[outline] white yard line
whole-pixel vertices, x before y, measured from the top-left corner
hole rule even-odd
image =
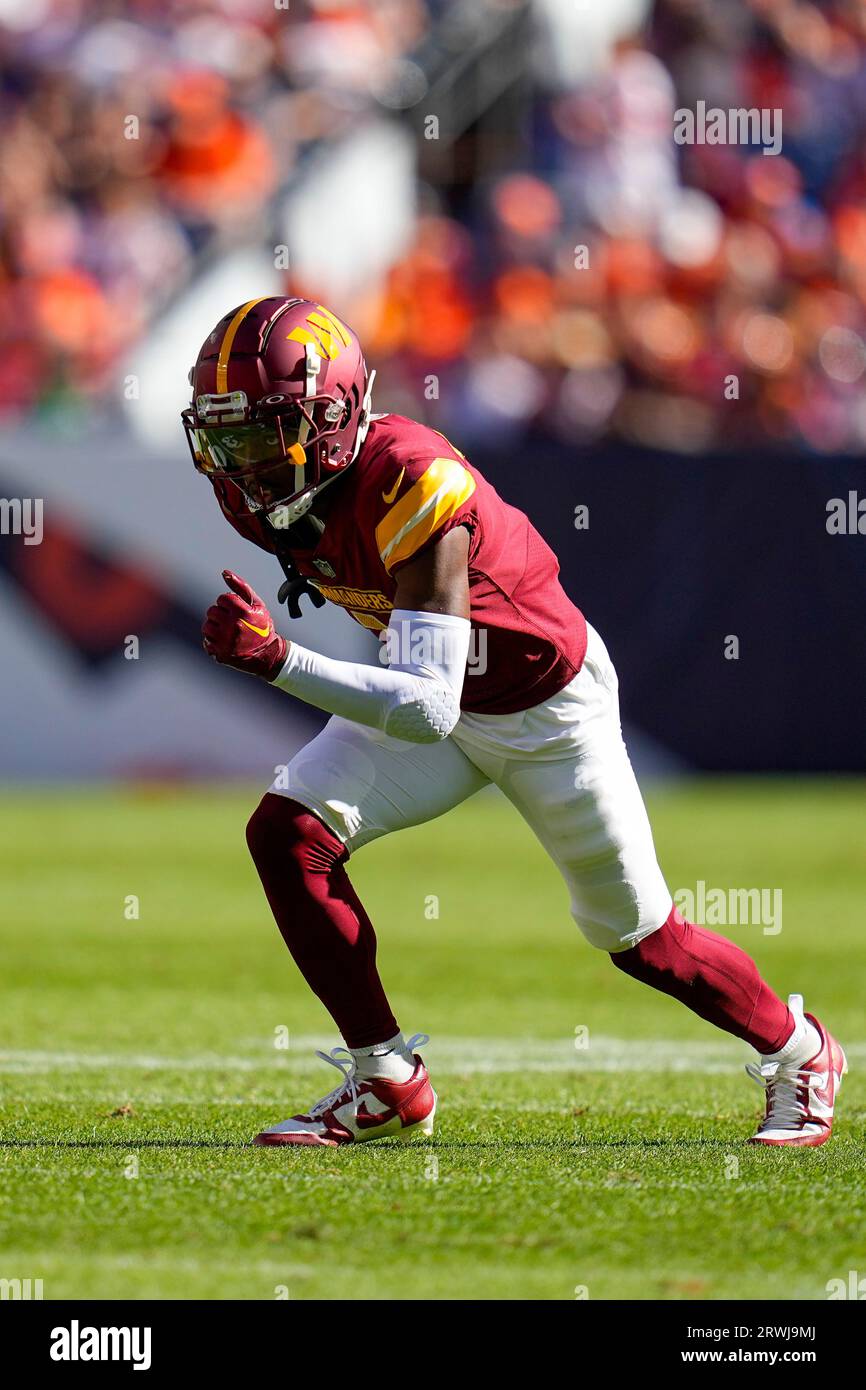
[[[590,1036],[587,1047],[576,1048],[573,1039],[521,1039],[497,1037],[458,1038],[438,1036],[424,1050],[425,1059],[436,1074],[458,1074],[536,1072],[694,1072],[705,1074],[728,1072],[753,1055],[742,1043],[722,1039],[705,1043],[625,1039],[601,1035]],[[153,1071],[267,1073],[282,1071],[300,1072],[322,1067],[314,1052],[335,1046],[335,1038],[300,1036],[291,1039],[288,1049],[263,1048],[258,1052],[240,1056],[207,1052],[177,1056],[145,1053],[13,1050],[0,1052],[0,1075],[33,1075],[90,1071]],[[866,1062],[866,1043],[845,1044],[851,1063]]]

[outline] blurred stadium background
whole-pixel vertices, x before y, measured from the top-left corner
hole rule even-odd
[[[861,770],[866,766],[863,538],[827,533],[827,502],[857,491],[866,432],[866,8],[856,0],[809,4],[796,0],[453,0],[123,0],[0,0],[0,494],[45,499],[42,544],[0,535],[0,639],[5,650],[0,775],[8,780],[245,774],[264,782],[318,723],[317,715],[206,662],[199,649],[199,621],[228,564],[273,599],[280,577],[274,563],[233,536],[189,462],[177,415],[188,400],[187,371],[205,334],[228,307],[265,292],[294,291],[322,299],[360,331],[377,374],[375,406],[417,416],[453,437],[510,500],[525,507],[560,554],[567,589],[605,636],[623,677],[624,711],[641,770]],[[759,145],[676,145],[674,110],[706,104],[782,110],[782,153],[765,158]],[[368,638],[339,613],[321,613],[294,630],[311,645],[358,656]],[[139,659],[126,660],[127,637],[139,638]],[[729,637],[739,639],[739,660],[724,658]],[[588,507],[589,527],[575,527],[575,508]]]
[[[830,1280],[864,1269],[863,781],[703,774],[861,773],[866,769],[866,2],[847,0],[0,0],[0,532],[13,530],[11,503],[44,499],[41,544],[0,533],[0,868],[8,902],[0,1031],[2,1276],[45,1278],[45,1297],[825,1298]],[[647,791],[660,858],[675,892],[678,885],[769,885],[785,895],[784,932],[769,935],[755,920],[725,927],[781,991],[803,990],[847,1045],[851,1063],[839,1134],[814,1162],[743,1150],[743,1181],[726,1181],[760,1100],[739,1069],[743,1049],[583,948],[550,864],[504,797],[483,796],[434,826],[369,847],[351,871],[383,941],[382,970],[406,1032],[423,1027],[446,1102],[436,1151],[302,1151],[292,1163],[248,1147],[249,1136],[332,1084],[310,1048],[334,1045],[333,1028],[290,966],[242,842],[248,811],[282,762],[320,725],[320,715],[204,658],[201,617],[230,565],[272,602],[282,579],[277,564],[226,526],[204,480],[191,467],[179,417],[199,343],[229,307],[273,291],[317,296],[360,332],[377,373],[374,406],[413,414],[452,437],[559,552],[567,590],[603,634],[621,675],[625,734]],[[782,111],[783,147],[676,144],[674,113],[698,104]],[[374,658],[373,639],[335,609],[284,624],[306,644]],[[854,520],[852,534],[831,534],[826,509],[833,498]]]

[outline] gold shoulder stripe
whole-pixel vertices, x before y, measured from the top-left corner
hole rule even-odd
[[[220,347],[216,372],[216,388],[218,393],[224,393],[228,390],[227,381],[228,364],[234,340],[241,323],[249,311],[257,304],[263,301],[268,296],[262,296],[247,302],[237,310],[226,330]]]
[[[475,478],[454,458],[436,458],[402,498],[390,508],[376,529],[376,541],[382,561],[389,573],[395,565],[411,557],[466,501],[476,490]]]

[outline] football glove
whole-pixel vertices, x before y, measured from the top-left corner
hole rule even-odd
[[[274,628],[271,616],[263,601],[245,581],[229,571],[223,571],[223,577],[232,592],[221,594],[207,612],[202,630],[204,650],[218,662],[271,681],[278,675],[285,663],[288,653],[288,643]]]

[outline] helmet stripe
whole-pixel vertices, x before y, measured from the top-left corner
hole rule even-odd
[[[228,364],[231,351],[236,335],[242,321],[253,307],[269,297],[262,296],[249,301],[238,309],[228,326],[220,347],[216,372],[216,388],[218,393],[224,393],[228,390],[227,380]]]

